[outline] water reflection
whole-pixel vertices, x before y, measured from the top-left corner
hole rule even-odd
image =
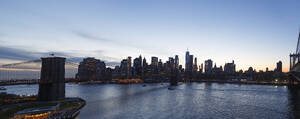
[[[101,118],[106,119],[123,119],[142,118],[146,119],[150,118],[163,119],[167,119],[171,118],[176,119],[205,118],[218,118],[222,119],[241,118],[264,118],[268,119],[285,118],[300,118],[300,94],[299,89],[281,86],[275,87],[276,86],[256,85],[243,85],[229,84],[207,83],[191,83],[180,85],[174,90],[167,90],[167,84],[148,84],[144,87],[142,84],[120,85],[115,84],[95,85],[87,85],[67,84],[66,89],[66,97],[80,97],[86,100],[87,104],[81,111],[79,118],[83,119],[87,118],[92,119],[97,119]],[[38,89],[38,85],[20,85],[18,86],[6,86],[8,93],[23,94],[36,94]]]
[[[292,113],[288,116],[291,118],[298,119],[300,118],[300,88],[298,87],[296,87],[292,86],[288,87],[289,98],[289,102],[288,105],[290,108],[290,113]]]

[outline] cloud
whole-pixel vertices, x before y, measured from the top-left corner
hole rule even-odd
[[[133,48],[143,48],[145,47],[134,44],[137,42],[133,43],[130,43],[125,41],[125,42],[121,40],[117,40],[109,39],[101,37],[100,37],[97,35],[93,35],[92,33],[80,31],[73,31],[73,33],[79,37],[90,40],[97,41],[103,41],[107,42],[112,43],[119,46],[125,46]]]
[[[25,50],[21,48],[9,47],[4,46],[0,46],[0,59],[18,60],[24,61],[35,60],[40,59],[40,57],[45,57],[50,55],[48,54],[55,54],[57,56],[67,57],[71,57],[68,53],[62,52],[41,52],[31,51]]]
[[[1,43],[5,43],[6,42],[2,39],[7,36],[3,33],[0,33],[0,41]]]
[[[140,43],[137,41],[133,42],[129,42],[120,40],[107,39],[107,38],[100,37],[96,35],[94,35],[88,32],[80,31],[73,31],[73,33],[79,37],[90,40],[97,41],[103,41],[107,42],[112,43],[115,45],[120,46],[125,46],[130,48],[134,48],[139,50],[144,51],[151,53],[161,54],[164,55],[168,54],[168,52],[164,50],[162,50],[162,49],[152,45],[153,46],[148,45],[144,45]]]
[[[121,59],[117,57],[111,57],[107,55],[107,51],[103,50],[71,50],[67,53],[71,55],[71,56],[75,56],[73,57],[75,58],[82,58],[80,59],[87,57],[94,57],[104,61],[120,61]],[[70,59],[71,58],[74,58],[72,57],[68,58]]]
[[[99,41],[110,41],[110,40],[103,38],[102,38],[98,36],[92,35],[89,33],[84,32],[80,31],[73,31],[74,34],[80,37],[87,39]]]
[[[40,58],[49,56],[49,54],[55,54],[55,56],[60,56],[65,57],[67,58],[67,62],[72,63],[76,63],[76,64],[82,61],[83,61],[84,57],[75,57],[71,55],[73,53],[59,52],[38,52],[25,50],[21,48],[12,47],[0,46],[0,59],[13,60],[20,61],[24,61],[28,63],[40,62]],[[104,61],[105,62],[107,66],[113,67],[120,64],[118,63],[120,62],[110,61],[113,59],[117,60],[116,59],[111,57],[104,56],[102,50],[100,50],[94,51],[100,54],[100,60]],[[8,63],[2,62],[1,61],[1,65],[6,66],[6,65],[8,66],[13,65],[11,66],[18,65],[19,67],[20,62],[18,63],[6,64]],[[26,66],[22,67],[24,68],[25,67],[26,69]]]
[[[84,61],[82,60],[86,57],[75,57],[71,58],[66,59],[70,62],[76,63],[80,63],[82,61]],[[100,60],[104,61],[106,64],[106,66],[109,66],[113,67],[117,65],[120,65],[120,62],[109,61],[107,60],[103,60],[103,58],[100,58]]]
[[[79,62],[83,61],[83,57],[75,57],[71,58],[66,59],[71,62],[79,63]]]
[[[69,53],[63,52],[36,52],[32,54],[35,55],[38,57],[45,57],[51,55],[49,54],[54,54],[55,56],[64,57],[72,57]]]
[[[36,57],[32,55],[31,56],[32,52],[27,51],[20,49],[16,48],[12,48],[8,47],[0,46],[0,58],[3,59],[21,60],[32,60],[38,58]]]
[[[120,62],[106,62],[107,67],[108,66],[113,66],[111,67],[115,66],[120,65]]]

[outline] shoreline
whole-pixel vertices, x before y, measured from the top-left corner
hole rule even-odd
[[[265,82],[249,81],[230,81],[214,80],[202,80],[198,81],[182,82],[180,83],[216,83],[233,84],[250,85],[268,85],[281,86],[296,85],[298,84],[290,84],[286,82]],[[170,83],[167,81],[163,81],[151,82],[135,83],[124,83],[108,82],[99,82],[95,81],[97,82],[70,82],[68,83],[75,84],[85,85],[92,84],[119,84],[123,85],[132,84],[146,84],[163,83]]]
[[[55,107],[56,108],[47,112],[51,114],[49,116],[52,118],[75,118],[80,112],[80,111],[86,104],[85,100],[84,100],[80,98],[70,97],[68,97],[66,98],[59,100],[44,102],[46,101],[37,101],[39,100],[33,101],[29,101],[23,102],[17,103],[19,102],[8,104],[0,105],[0,115],[4,118],[23,117],[26,115],[28,116],[34,113],[36,113],[34,112],[29,111],[27,112],[26,110],[42,111],[42,108],[48,107],[46,108],[51,108]],[[37,113],[42,113],[46,114],[45,112],[35,112]]]
[[[195,82],[198,83],[218,83],[235,84],[252,85],[267,85],[284,86],[293,85],[297,85],[297,83],[282,82],[258,81],[239,81],[221,80],[193,80],[189,81],[180,81],[178,82],[189,83]],[[135,84],[160,83],[169,83],[169,81],[164,80],[157,80],[137,82],[119,82],[114,80],[112,81],[67,81],[64,83],[79,84],[83,84],[81,85],[90,84],[122,84],[126,85],[127,84]],[[38,80],[33,82],[32,79],[30,82],[26,81],[18,81],[14,82],[10,81],[4,81],[0,82],[0,86],[20,85],[30,85],[39,84]]]

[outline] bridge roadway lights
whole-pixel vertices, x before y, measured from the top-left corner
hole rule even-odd
[[[42,62],[41,72],[39,86],[38,99],[41,101],[51,101],[55,100],[64,99],[65,97],[65,81],[64,83],[65,77],[65,62],[66,58],[60,57],[47,57],[45,58],[41,58]]]

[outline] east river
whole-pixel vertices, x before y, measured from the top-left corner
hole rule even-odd
[[[143,84],[129,84],[125,85],[111,84],[100,84],[90,85],[68,84],[66,86],[66,97],[78,97],[83,98],[87,102],[86,106],[82,109],[78,118],[81,119],[195,119],[199,118],[204,119],[269,119],[279,119],[300,118],[300,93],[296,90],[292,90],[284,86],[249,85],[228,84],[208,83],[193,83],[180,85],[173,90],[168,90],[168,84],[162,84],[148,84],[144,87]],[[16,85],[14,86],[5,86],[7,93],[26,95],[38,94],[38,85]]]

